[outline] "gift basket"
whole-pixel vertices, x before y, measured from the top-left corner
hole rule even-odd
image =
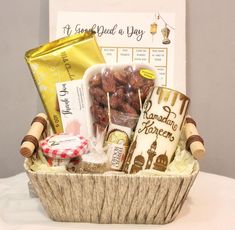
[[[27,52],[26,58],[46,112],[38,114],[33,120],[27,135],[22,140],[20,152],[25,158],[24,167],[36,193],[49,217],[54,221],[73,222],[136,224],[164,224],[173,221],[181,210],[182,206],[199,171],[199,164],[197,160],[201,158],[205,152],[202,138],[198,134],[196,123],[187,113],[190,100],[187,96],[175,90],[164,87],[158,85],[157,74],[154,68],[147,64],[139,63],[113,64],[105,64],[94,36],[93,32],[86,32],[55,41]]]

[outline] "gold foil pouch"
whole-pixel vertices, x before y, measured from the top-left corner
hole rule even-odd
[[[120,171],[122,168],[129,147],[132,130],[131,128],[118,125],[111,123],[110,124],[106,135],[106,139],[105,143],[104,148],[107,149],[107,154],[110,165],[110,169]]]
[[[104,63],[104,59],[98,46],[93,32],[85,32],[56,40],[26,52],[25,57],[31,71],[33,78],[50,121],[54,132],[59,133],[63,132],[62,124],[60,115],[56,93],[56,83],[65,81],[81,79],[87,68],[95,64]]]

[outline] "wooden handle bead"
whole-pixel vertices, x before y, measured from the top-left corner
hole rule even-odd
[[[31,157],[35,151],[37,151],[38,146],[38,142],[42,134],[45,130],[47,127],[47,116],[43,113],[39,113],[33,120],[30,128],[27,134],[23,139],[21,143],[20,153],[25,157]]]
[[[197,159],[201,159],[204,157],[205,153],[204,141],[203,140],[200,136],[197,130],[196,126],[196,122],[189,116],[187,116],[185,122],[185,128],[184,130],[186,138],[186,149],[191,151],[192,155]]]

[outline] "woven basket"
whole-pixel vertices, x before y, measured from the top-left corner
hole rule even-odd
[[[29,169],[30,161],[26,160],[24,166],[27,173],[40,199],[45,210],[50,218],[56,221],[69,222],[83,222],[113,224],[115,223],[122,224],[165,224],[174,220],[181,209],[191,187],[199,171],[199,166],[197,162],[193,173],[188,176],[151,176],[121,175],[86,174],[48,173],[35,173]]]

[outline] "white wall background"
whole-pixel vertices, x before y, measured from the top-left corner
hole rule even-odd
[[[187,7],[187,85],[187,93],[192,99],[190,112],[197,122],[200,133],[205,138],[207,153],[205,159],[200,162],[201,170],[235,178],[235,133],[235,89],[235,33],[234,26],[235,18],[234,14],[235,2],[231,0],[187,0]],[[41,110],[41,105],[31,76],[24,60],[25,51],[48,41],[48,0],[6,0],[1,2],[0,15],[0,96],[1,100],[0,107],[0,177],[7,177],[23,171],[23,159],[19,154],[20,141],[27,131],[32,118]]]

